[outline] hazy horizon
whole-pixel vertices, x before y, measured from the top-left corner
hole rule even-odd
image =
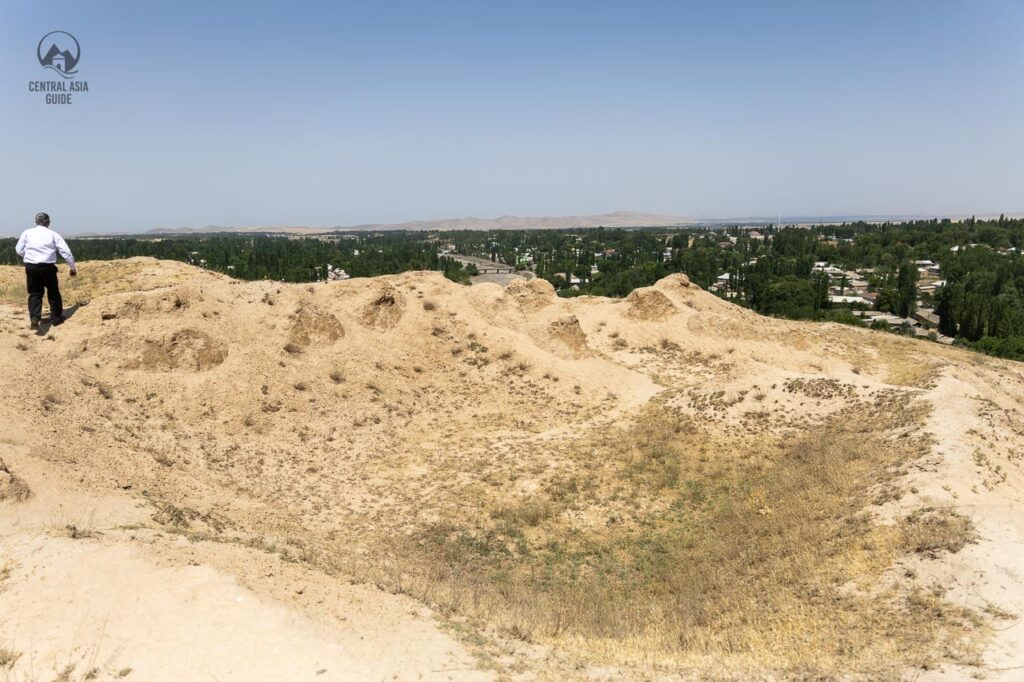
[[[142,227],[133,230],[105,231],[65,231],[55,224],[52,228],[70,236],[135,236],[149,233],[164,234],[180,232],[211,233],[218,230],[233,231],[271,231],[275,228],[291,229],[356,231],[360,228],[398,229],[402,225],[444,223],[460,221],[497,221],[503,218],[511,218],[528,221],[556,220],[573,216],[532,216],[507,215],[503,216],[453,216],[442,218],[424,218],[394,223],[371,222],[354,224],[304,225],[296,223],[238,225],[190,225]],[[683,227],[703,227],[725,228],[732,224],[775,224],[781,219],[782,224],[801,225],[838,223],[855,221],[878,222],[884,221],[901,222],[916,220],[948,220],[959,221],[973,217],[979,219],[996,219],[1000,214],[1008,218],[1024,217],[1024,212],[1003,212],[999,213],[979,213],[960,215],[871,215],[867,214],[806,216],[747,216],[713,217],[662,216],[680,218],[679,225]],[[611,223],[601,226],[611,228],[638,229],[644,227],[672,227],[667,223],[655,223],[648,224],[618,225]],[[472,227],[431,226],[420,228],[424,231],[453,231],[479,229]],[[593,225],[580,224],[561,227],[542,226],[522,229],[594,229]],[[588,214],[575,217],[592,218],[623,213],[653,215],[648,212],[634,211],[612,211],[607,214]],[[0,237],[16,237],[24,227],[8,232],[0,231]],[[483,229],[521,229],[496,227]]]
[[[526,3],[509,6],[462,2],[369,4],[365,3],[207,4],[36,3],[20,0],[0,7],[0,144],[5,152],[0,172],[0,235],[18,234],[43,209],[67,235],[186,227],[291,225],[325,227],[396,223],[468,216],[581,216],[631,210],[705,220],[778,216],[962,216],[1024,213],[1019,187],[1024,186],[1023,47],[1024,3],[1014,0],[832,4],[809,3]],[[77,78],[90,84],[70,105],[48,105],[26,83],[57,78],[36,61],[39,39],[52,30],[68,31],[82,44]]]

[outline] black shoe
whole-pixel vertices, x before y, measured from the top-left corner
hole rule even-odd
[[[30,329],[33,330],[37,330],[39,329],[40,321],[38,318],[31,318],[30,323]]]
[[[59,317],[51,317],[51,326],[58,326],[64,323],[65,319],[61,316],[57,316]]]

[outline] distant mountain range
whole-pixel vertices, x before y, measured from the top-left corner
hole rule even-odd
[[[202,228],[160,228],[149,230],[145,234],[188,234],[221,232],[264,233],[320,233],[336,231],[404,231],[516,229],[542,229],[603,227],[621,227],[681,226],[696,224],[701,221],[691,218],[639,212],[620,211],[606,214],[583,216],[536,217],[508,216],[489,218],[465,217],[415,221],[391,224],[366,224],[317,228],[294,226],[246,226],[236,227],[209,226]]]
[[[121,232],[116,234],[176,235],[229,233],[300,234],[320,234],[334,232],[384,231],[412,231],[552,229],[605,227],[613,228],[669,227],[746,225],[751,226],[773,224],[780,219],[776,216],[757,216],[722,218],[699,218],[630,211],[619,211],[594,215],[543,217],[503,216],[492,218],[464,217],[414,221],[388,224],[381,223],[326,227],[310,227],[289,225],[251,226],[218,226],[166,228],[156,228],[141,232]],[[947,217],[956,220],[971,216],[897,215],[862,215],[782,216],[782,223],[788,225],[833,224],[862,220],[871,222],[902,221]],[[114,236],[114,233],[89,233],[75,236],[87,237]],[[990,218],[995,216],[977,214],[977,218]]]

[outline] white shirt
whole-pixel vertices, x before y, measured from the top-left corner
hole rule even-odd
[[[75,262],[72,254],[65,240],[58,234],[47,227],[38,225],[26,230],[22,233],[16,246],[16,251],[26,264],[57,263],[57,253],[59,252],[71,269],[75,269]]]

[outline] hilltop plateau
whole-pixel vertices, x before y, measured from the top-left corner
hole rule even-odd
[[[25,321],[22,269],[0,267],[0,679],[421,679],[1018,679],[1024,663],[1024,521],[1019,512],[1024,496],[1024,365],[853,326],[768,319],[717,298],[676,274],[622,298],[559,298],[543,280],[461,286],[429,271],[310,285],[239,281],[175,262],[139,258],[80,264],[81,277],[63,280],[69,322],[34,335]]]

